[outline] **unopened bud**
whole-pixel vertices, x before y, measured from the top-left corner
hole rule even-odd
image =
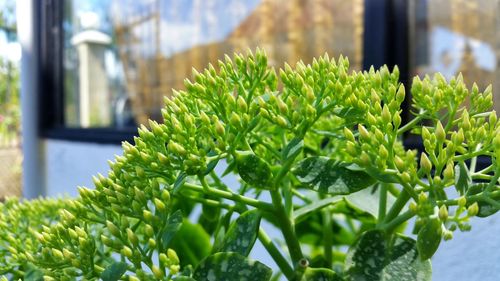
[[[127,233],[127,237],[131,244],[135,246],[137,246],[139,241],[137,235],[129,228],[128,227],[126,231]]]
[[[420,164],[421,168],[424,173],[428,173],[430,172],[432,168],[432,164],[431,162],[425,153],[423,152],[421,155]]]
[[[165,205],[160,199],[156,198],[154,198],[154,204],[156,208],[156,210],[160,212],[164,212],[166,210],[166,206]]]
[[[471,217],[476,216],[478,214],[479,210],[479,206],[477,202],[474,202],[473,204],[468,207],[467,212],[468,216]]]
[[[158,266],[154,265],[153,265],[151,269],[152,269],[152,272],[155,277],[158,280],[162,279],[164,276],[164,271],[159,268]]]
[[[358,126],[358,130],[361,138],[365,141],[369,141],[370,139],[370,135],[369,133],[363,125],[359,124]]]
[[[108,219],[106,222],[106,225],[111,234],[115,236],[116,237],[120,237],[120,231],[118,227],[110,221]]]
[[[242,112],[246,112],[248,107],[246,102],[243,98],[242,96],[238,96],[237,102],[238,106],[238,107]]]
[[[442,205],[439,209],[438,215],[441,221],[445,222],[447,220],[448,216],[448,210],[446,206],[447,205]]]
[[[465,206],[467,202],[466,203],[466,198],[463,196],[461,196],[458,200],[458,205],[459,207],[463,207]]]
[[[154,229],[151,225],[147,224],[146,223],[144,230],[145,228],[145,233],[147,237],[153,237],[155,233],[154,230]]]
[[[425,203],[427,201],[428,197],[426,193],[422,192],[421,192],[418,197],[419,204],[420,203]]]
[[[168,190],[164,189],[163,188],[161,195],[162,200],[166,202],[169,202],[170,200],[170,194]]]
[[[440,121],[438,119],[436,126],[435,132],[436,138],[439,143],[443,143],[446,137],[446,134],[444,129]]]
[[[409,206],[409,210],[413,213],[417,213],[418,209],[418,207],[416,203],[412,201],[413,202],[410,202]]]
[[[133,257],[133,252],[128,246],[124,246],[122,250],[121,249],[121,253],[125,256],[130,259]]]
[[[153,214],[148,210],[143,210],[143,216],[145,220],[145,221],[150,222],[151,222],[153,218]]]
[[[383,120],[384,124],[387,124],[391,122],[391,114],[387,105],[384,105],[381,116],[382,118],[382,122]]]
[[[397,169],[401,172],[403,172],[406,168],[406,166],[404,162],[400,157],[396,155],[394,158],[394,162],[396,166]]]
[[[218,119],[215,123],[215,129],[216,133],[220,136],[224,136],[225,134],[225,130],[223,125]]]
[[[347,140],[352,141],[350,142],[355,142],[355,138],[351,130],[346,127],[344,127],[344,134]]]
[[[172,263],[175,264],[179,264],[179,262],[180,262],[178,257],[175,251],[174,250],[169,248],[167,251],[167,256]]]

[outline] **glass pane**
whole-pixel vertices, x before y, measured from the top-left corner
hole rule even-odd
[[[481,91],[491,84],[493,85],[494,101],[495,110],[500,111],[500,56],[500,20],[498,16],[500,9],[500,0],[417,0],[412,2],[410,14],[412,18],[412,43],[413,75],[422,75],[440,72],[448,78],[461,72],[467,85],[471,88],[473,81],[477,83]]]
[[[341,54],[348,56],[354,69],[360,69],[362,64],[363,12],[364,1],[324,0],[311,1],[293,0],[150,0],[134,1],[114,0],[101,1],[65,0],[65,34],[64,64],[65,72],[65,126],[78,127],[130,127],[145,122],[148,118],[159,119],[163,96],[170,94],[172,88],[183,89],[183,79],[191,76],[191,68],[204,69],[210,62],[215,65],[227,53],[240,52],[258,47],[264,48],[269,56],[271,65],[279,67],[285,62],[294,63],[300,59],[306,62],[327,52],[335,57]]]

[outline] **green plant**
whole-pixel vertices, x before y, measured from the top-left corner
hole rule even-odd
[[[265,54],[259,50],[254,54],[238,55],[220,62],[217,70],[211,64],[202,74],[194,70],[193,81],[185,80],[186,91],[174,91],[173,97],[165,99],[164,124],[150,121],[149,128],[141,126],[134,145],[124,142],[124,154],[115,158],[108,176],[94,177],[95,189],[79,188],[80,198],[61,201],[50,207],[44,200],[2,205],[4,219],[13,221],[23,209],[40,208],[41,212],[30,212],[21,227],[1,227],[1,254],[8,264],[3,273],[15,278],[54,280],[94,279],[117,280],[266,280],[279,278],[280,274],[290,280],[431,280],[430,259],[443,239],[450,239],[455,229],[468,230],[470,217],[492,215],[500,208],[500,123],[495,112],[489,110],[492,105],[491,88],[480,94],[476,85],[467,90],[460,76],[447,83],[439,73],[432,78],[414,79],[411,90],[414,118],[402,126],[400,105],[405,100],[405,87],[398,82],[398,68],[390,72],[387,67],[363,72],[348,72],[349,62],[343,57],[336,61],[326,55],[307,66],[300,62],[293,68],[286,64],[278,75],[268,66]],[[270,267],[247,257],[258,238],[280,269],[273,277]],[[407,150],[400,139],[405,132],[421,136],[426,151]],[[280,229],[285,242],[283,247],[278,246],[259,225],[263,219]],[[407,221],[416,216],[415,239],[402,235]],[[240,186],[227,186],[222,178],[229,174],[237,174],[240,179]],[[491,163],[481,170],[476,170],[478,157],[485,157]],[[226,168],[222,174],[214,171],[217,166]],[[46,217],[44,226],[38,222],[43,213]],[[201,206],[200,214],[196,217],[195,206]]]

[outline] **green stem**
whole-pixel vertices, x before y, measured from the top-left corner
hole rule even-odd
[[[421,121],[424,118],[423,114],[424,116],[425,111],[423,111],[409,122],[402,127],[399,128],[397,132],[397,135],[400,135],[407,131],[412,129],[417,123]]]
[[[333,242],[332,223],[332,219],[330,211],[328,209],[324,209],[323,211],[322,209],[323,229],[323,241],[324,253],[328,269],[332,266],[333,260],[332,252]]]
[[[286,259],[279,250],[274,244],[269,236],[265,232],[261,227],[258,233],[258,237],[264,247],[271,256],[285,276],[288,280],[292,280],[294,278],[295,274],[294,270]]]
[[[220,197],[224,198],[244,204],[249,205],[262,210],[270,212],[274,211],[274,207],[271,204],[251,198],[240,195],[229,191],[225,191],[216,189],[210,187],[206,188],[202,187],[202,186],[191,183],[186,182],[183,186],[191,190],[203,193]]]
[[[387,203],[387,184],[383,183],[382,183],[380,187],[380,196],[379,203],[378,218],[378,222],[380,223],[384,221],[386,213]]]
[[[387,231],[387,232],[391,232],[393,229],[397,227],[411,218],[415,215],[415,213],[409,210],[404,213],[396,217],[390,221],[386,223],[381,226],[381,229]]]
[[[406,204],[410,198],[410,195],[404,189],[399,195],[396,200],[387,214],[385,218],[384,223],[387,223],[392,220],[399,214]]]
[[[276,216],[276,220],[279,224],[291,257],[295,267],[303,257],[300,245],[296,236],[293,224],[290,217],[287,216],[286,211],[282,202],[282,198],[278,190],[272,190],[270,191],[274,208],[274,215]]]

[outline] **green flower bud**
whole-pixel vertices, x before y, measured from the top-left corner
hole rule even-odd
[[[418,207],[416,203],[412,201],[413,202],[410,202],[409,206],[409,210],[413,213],[417,213],[418,211]]]
[[[137,246],[139,242],[139,240],[136,234],[129,228],[126,229],[128,241],[134,246]]]
[[[409,172],[403,172],[401,175],[401,180],[404,182],[409,183],[411,182],[411,178],[410,174],[407,173]]]
[[[427,194],[423,192],[421,192],[418,197],[418,199],[419,203],[423,203],[427,202],[428,198]]]
[[[77,240],[79,236],[76,231],[70,228],[68,229],[68,233],[71,238],[76,240],[76,238]],[[44,237],[45,239],[45,236]]]
[[[446,134],[444,129],[440,121],[438,120],[436,125],[435,134],[436,138],[439,143],[443,143],[446,137]]]
[[[474,202],[473,204],[468,207],[467,212],[468,216],[471,217],[476,216],[478,214],[479,210],[479,206],[477,202]]]
[[[447,164],[445,170],[443,171],[444,181],[447,182],[451,180],[454,180],[454,167],[452,162],[451,162]]]
[[[381,113],[382,120],[384,124],[387,124],[391,122],[391,114],[387,105],[384,105],[383,109],[382,110],[382,115]]]
[[[384,147],[386,146],[380,145],[379,148],[379,157],[382,159],[387,159],[389,155],[389,154],[386,148]]]
[[[173,274],[177,274],[180,270],[180,265],[171,265],[169,269],[170,269],[170,273]]]
[[[239,115],[234,112],[232,112],[230,118],[230,123],[233,127],[238,128],[242,127],[241,126],[241,120],[239,116]]]
[[[311,119],[315,118],[316,114],[316,110],[312,105],[308,104],[307,106],[306,104],[306,117],[310,119]]]
[[[464,207],[466,204],[466,198],[463,196],[461,196],[458,200],[458,206],[460,207]]]
[[[167,146],[168,150],[176,154],[183,156],[186,154],[186,150],[180,145],[177,143],[173,141],[170,141]]]
[[[179,264],[180,262],[178,257],[175,251],[174,250],[169,248],[167,251],[167,256],[170,261],[174,264]]]
[[[152,269],[152,272],[155,278],[157,278],[159,280],[163,278],[164,276],[164,271],[159,268],[158,266],[154,265],[153,265],[151,269]]]
[[[103,244],[109,247],[113,247],[114,245],[114,244],[113,240],[112,240],[106,236],[104,235],[99,236],[101,237],[101,242],[102,240]]]
[[[134,276],[128,276],[128,281],[140,281],[140,279]]]
[[[52,254],[55,258],[60,260],[64,260],[64,256],[62,252],[59,250],[54,248],[50,249],[52,250]]]
[[[148,240],[148,244],[150,248],[151,249],[156,247],[156,240],[152,239],[154,238],[149,238]]]
[[[398,156],[396,155],[394,158],[394,162],[396,167],[398,170],[398,171],[402,172],[406,169],[406,165],[404,161]]]
[[[121,235],[121,233],[118,227],[110,221],[108,220],[106,220],[106,224],[107,228],[110,232],[110,233],[116,237],[120,237]]]
[[[448,241],[452,239],[453,237],[453,233],[450,231],[444,231],[443,234],[443,239],[446,241]]]
[[[421,154],[420,165],[420,166],[423,172],[427,174],[430,173],[430,172],[432,168],[432,164],[431,162],[425,153],[424,152]]]
[[[160,253],[162,254],[159,254],[159,260],[161,265],[164,266],[169,265],[170,262],[166,255],[164,253]]]
[[[404,101],[405,97],[405,88],[403,84],[400,84],[400,85],[397,92],[396,97],[397,102],[401,104]]]
[[[274,123],[275,121],[279,126],[283,127],[287,127],[288,123],[284,117],[278,115],[273,118],[274,119]]]
[[[363,151],[360,156],[360,164],[364,166],[366,166],[370,165],[371,161],[371,160],[368,154],[364,151]]]
[[[363,125],[359,124],[358,125],[358,131],[362,140],[367,142],[371,139],[370,134]]]
[[[127,246],[124,246],[121,251],[121,254],[130,259],[132,259],[133,255],[133,251]]]
[[[401,124],[402,120],[399,112],[397,111],[398,112],[394,113],[393,118],[393,123],[395,128],[399,128],[399,127]]]
[[[154,204],[156,208],[156,210],[162,213],[165,212],[166,208],[165,204],[159,199],[158,198],[154,198]]]
[[[148,210],[143,210],[143,216],[145,220],[145,221],[150,222],[151,222],[153,218],[153,214]]]
[[[355,138],[351,130],[350,130],[346,127],[344,127],[343,131],[345,136],[348,141],[355,142]]]
[[[447,220],[448,216],[448,210],[446,206],[447,205],[442,205],[439,209],[438,215],[441,221],[445,222]]]
[[[170,200],[170,194],[168,190],[167,189],[163,189],[161,195],[162,200],[166,202],[169,202]]]
[[[215,132],[220,136],[224,136],[225,134],[225,130],[223,125],[218,119],[215,123]]]
[[[237,102],[239,110],[243,112],[247,112],[248,107],[246,102],[242,96],[238,96]]]
[[[145,231],[146,236],[150,238],[154,236],[155,233],[153,227],[151,225],[147,224],[146,224],[144,229]]]

